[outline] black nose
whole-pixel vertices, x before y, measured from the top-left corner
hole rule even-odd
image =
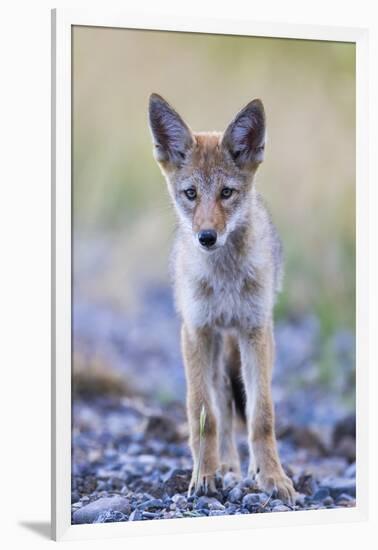
[[[208,248],[212,246],[216,243],[217,237],[217,232],[213,230],[209,229],[207,230],[201,230],[198,234],[198,238],[201,245]]]

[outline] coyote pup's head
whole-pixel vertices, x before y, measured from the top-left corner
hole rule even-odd
[[[263,160],[265,143],[265,116],[263,104],[259,99],[255,99],[246,105],[236,116],[223,133],[213,132],[199,133],[193,132],[173,108],[159,95],[153,93],[150,97],[149,112],[149,120],[154,146],[154,155],[167,181],[168,187],[183,227],[193,238],[197,246],[203,250],[214,250],[225,243],[229,234],[239,226],[245,224],[249,209],[249,197],[254,175],[258,166]]]

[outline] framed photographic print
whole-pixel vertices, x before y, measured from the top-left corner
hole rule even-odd
[[[53,147],[53,397],[52,498],[54,538],[62,540],[361,520],[367,513],[367,227],[367,34],[366,30],[217,20],[162,18],[105,12],[53,11],[52,21]]]

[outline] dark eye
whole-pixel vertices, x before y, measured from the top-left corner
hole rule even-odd
[[[221,197],[222,199],[226,199],[230,198],[233,192],[233,189],[226,187],[222,189],[221,193]]]
[[[192,201],[193,200],[195,200],[197,195],[196,190],[194,188],[190,188],[184,191],[184,192],[187,198]]]

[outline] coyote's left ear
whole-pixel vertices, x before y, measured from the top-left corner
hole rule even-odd
[[[222,145],[228,150],[237,166],[242,169],[252,168],[263,161],[264,155],[266,133],[265,114],[263,103],[258,99],[254,99],[243,108],[236,116],[225,131],[222,141]]]
[[[185,160],[188,150],[192,147],[194,140],[190,129],[180,116],[162,97],[157,94],[151,94],[149,104],[149,123],[152,135],[154,146],[154,156],[158,162],[167,163],[176,168],[180,167]]]

